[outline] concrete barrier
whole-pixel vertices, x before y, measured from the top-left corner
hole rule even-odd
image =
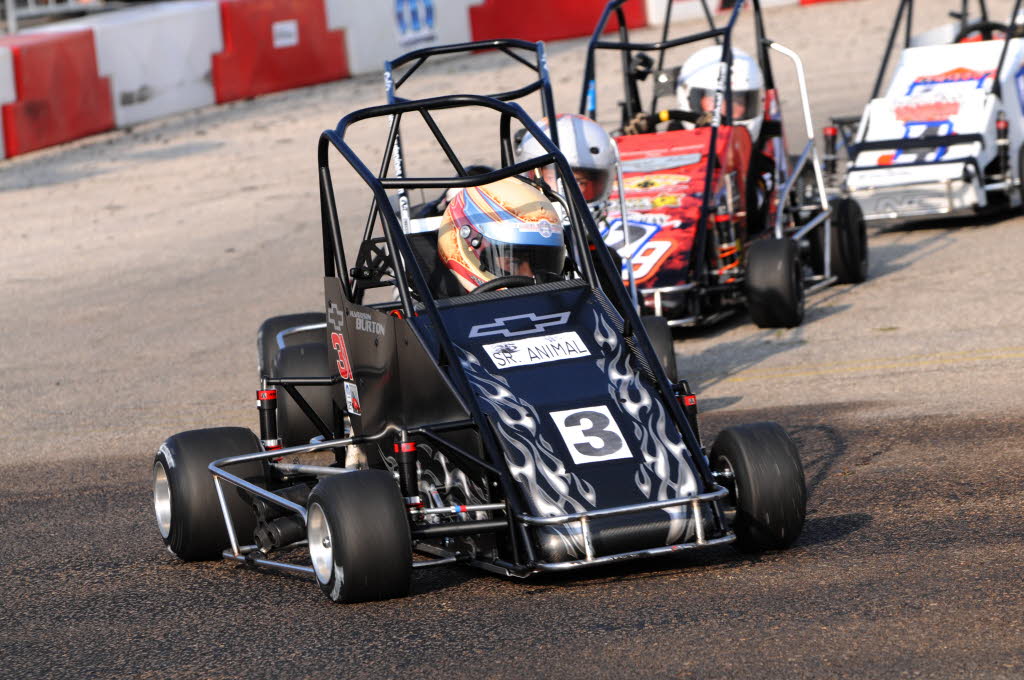
[[[0,159],[6,158],[6,148],[4,140],[4,131],[2,111],[3,105],[14,102],[16,99],[12,56],[9,48],[0,45]]]
[[[39,32],[61,32],[86,28],[92,30],[100,75],[110,77],[116,126],[123,127],[216,103],[211,74],[211,56],[223,50],[219,4],[214,0],[155,3],[142,7],[90,16],[86,18],[53,24],[40,28]]]
[[[592,0],[518,0],[512,3],[505,0],[485,0],[481,5],[470,8],[470,18],[473,40],[483,40],[506,37],[537,41],[555,40],[590,35],[594,29],[606,3]],[[633,2],[624,5],[628,27],[644,26],[647,22],[644,2]]]
[[[114,120],[109,80],[99,76],[91,30],[67,32],[41,33],[10,36],[0,39],[0,46],[8,48],[12,57],[16,99],[2,107],[6,155],[10,156],[54,145],[114,128]]]
[[[213,82],[218,103],[344,78],[349,76],[344,31],[328,29],[324,0],[220,0],[224,50],[213,57]],[[359,3],[372,6],[377,3]]]
[[[414,49],[437,45],[466,42],[471,39],[469,9],[483,0],[380,0],[360,3],[349,0],[325,0],[329,28],[345,30],[350,73],[358,74],[382,71],[384,61]]]

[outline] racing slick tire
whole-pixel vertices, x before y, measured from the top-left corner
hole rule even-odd
[[[862,211],[858,203],[850,198],[841,198],[832,200],[831,238],[831,259],[832,271],[837,277],[839,283],[859,283],[866,280],[869,266],[868,257],[867,231]]]
[[[278,352],[270,373],[271,377],[330,377],[332,373],[328,357],[328,348],[322,343],[309,343],[300,345],[288,346]],[[278,387],[277,392],[277,403],[278,435],[285,447],[303,445],[321,433],[284,388]],[[298,391],[329,428],[332,424],[333,402],[331,394],[332,388],[328,386],[297,386]]]
[[[288,329],[325,323],[325,314],[321,312],[308,312],[272,317],[263,322],[257,334],[257,345],[260,375],[274,378],[291,376],[296,377],[328,377],[332,374],[325,341],[324,329],[318,328],[301,331],[283,336],[284,348],[278,347],[277,334]],[[284,388],[278,388],[277,410],[278,424],[278,434],[283,446],[294,446],[308,443],[310,439],[321,434],[306,416]],[[333,408],[330,387],[297,387],[299,391],[313,409],[327,425],[331,426],[333,418]]]
[[[786,548],[796,540],[802,530],[806,513],[806,489],[804,475],[796,445],[781,426],[773,422],[760,422],[726,428],[717,437],[711,450],[711,464],[722,483],[730,492],[728,500],[736,510],[732,528],[736,535],[735,547],[744,553]]]
[[[748,309],[753,322],[760,328],[785,327],[795,327],[802,323],[804,315],[804,300],[803,269],[797,244],[790,238],[776,239],[753,241],[747,252],[746,288]]]
[[[231,546],[209,465],[213,461],[226,457],[261,451],[260,441],[253,432],[245,428],[222,427],[187,431],[171,436],[158,448],[153,465],[153,496],[158,528],[166,546],[172,554],[185,561],[213,560],[221,558],[223,550]],[[241,545],[252,544],[256,522],[253,509],[232,484],[224,482],[222,486],[237,539]],[[230,466],[228,472],[258,484],[265,481],[264,467],[259,460]]]
[[[277,334],[287,329],[326,323],[326,318],[324,312],[306,312],[268,318],[261,325],[257,334],[257,347],[259,359],[259,370],[261,375],[271,370],[277,353],[280,348],[277,343]],[[288,334],[283,338],[285,346],[309,343],[316,341],[324,342],[325,338],[324,329],[315,329]]]
[[[314,572],[320,588],[334,602],[347,603],[404,597],[410,592],[412,566],[411,535],[404,502],[392,474],[383,470],[368,469],[353,471],[326,477],[317,484],[309,497],[307,515],[307,535]]]
[[[675,384],[678,380],[678,373],[672,332],[667,320],[661,316],[641,316],[641,321],[660,363],[665,371],[670,383]]]

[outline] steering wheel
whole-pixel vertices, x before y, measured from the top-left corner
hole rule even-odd
[[[992,40],[995,32],[1000,31],[1006,36],[1010,35],[1010,28],[1006,24],[992,21],[979,20],[966,25],[959,31],[954,39],[953,43],[959,43],[963,41],[971,34],[977,32],[981,33],[983,40]]]
[[[502,288],[515,288],[527,286],[536,284],[534,278],[527,276],[512,275],[498,277],[482,284],[469,293],[474,294],[489,292]]]

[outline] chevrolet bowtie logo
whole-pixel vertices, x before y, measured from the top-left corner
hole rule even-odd
[[[541,332],[551,327],[563,325],[568,321],[570,315],[569,311],[547,315],[537,315],[533,313],[497,318],[491,323],[473,326],[468,337],[475,338],[499,335],[510,338]]]

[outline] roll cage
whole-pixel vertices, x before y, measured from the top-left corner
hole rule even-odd
[[[428,61],[446,56],[471,54],[483,51],[497,51],[536,74],[536,79],[515,89],[491,93],[484,95],[502,102],[516,101],[536,93],[540,95],[541,114],[549,120],[554,120],[556,115],[544,43],[513,39],[495,39],[429,47],[409,52],[393,60],[386,61],[384,72],[385,90],[388,104],[407,102],[408,98],[400,96],[399,89]],[[401,221],[404,231],[409,232],[410,208],[405,189],[399,189],[397,195]],[[398,133],[393,155],[395,177],[403,177],[405,173],[400,132]],[[550,126],[549,136],[558,147],[557,126]]]

